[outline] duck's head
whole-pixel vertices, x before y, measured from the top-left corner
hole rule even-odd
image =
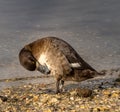
[[[28,49],[24,48],[20,51],[19,56],[20,64],[25,68],[30,71],[34,71],[37,70],[44,74],[50,74],[50,70],[48,69],[47,65],[41,65],[33,55],[31,51]]]
[[[30,71],[32,71],[36,70],[36,60],[32,54],[32,52],[24,48],[20,51],[19,56],[20,64],[25,68]]]

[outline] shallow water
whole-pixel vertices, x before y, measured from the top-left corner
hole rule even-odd
[[[120,1],[116,0],[108,0],[110,1],[102,0],[91,0],[93,1],[85,0],[86,1],[78,0],[63,0],[65,1],[47,0],[42,1],[36,0],[11,0],[7,1],[3,0],[0,0],[0,79],[4,79],[18,77],[23,77],[37,75],[41,74],[38,72],[29,72],[19,65],[18,54],[21,48],[26,44],[42,37],[47,36],[56,36],[61,38],[65,40],[72,45],[81,56],[92,66],[99,71],[103,69],[120,68],[120,21],[119,23],[120,17],[119,11],[120,9]],[[5,86],[3,82],[0,84],[0,88],[1,87]],[[24,83],[24,81],[20,82],[22,83],[18,83],[18,85]],[[34,79],[33,82],[37,82]],[[41,81],[39,78],[39,82]]]

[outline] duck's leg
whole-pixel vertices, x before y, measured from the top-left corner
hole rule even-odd
[[[64,81],[59,79],[59,80],[56,81],[56,93],[60,93],[64,91]]]
[[[56,84],[56,94],[59,93],[60,93],[60,79],[57,79]]]
[[[60,92],[63,92],[64,90],[64,80],[60,80]]]

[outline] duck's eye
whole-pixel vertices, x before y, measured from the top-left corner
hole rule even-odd
[[[29,59],[30,62],[34,64],[36,62],[32,59]]]
[[[35,59],[31,56],[30,56],[27,58],[31,61],[35,61]]]
[[[31,62],[34,64],[35,64],[35,61],[32,60]]]

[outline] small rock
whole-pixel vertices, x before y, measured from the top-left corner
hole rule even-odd
[[[59,100],[56,98],[52,98],[51,101],[53,103],[57,102]]]
[[[34,95],[33,98],[34,101],[38,101],[39,100],[39,96],[38,95]]]
[[[114,93],[110,96],[113,98],[118,98],[119,96],[119,94],[115,93]]]
[[[115,80],[115,81],[120,83],[120,77]]]
[[[70,97],[70,100],[74,100],[74,97]]]
[[[88,89],[77,88],[76,91],[77,95],[81,97],[90,97],[92,94],[92,90]]]
[[[45,110],[42,112],[53,112],[49,109]]]
[[[0,96],[0,99],[4,102],[5,102],[9,99],[8,98],[4,96]]]

